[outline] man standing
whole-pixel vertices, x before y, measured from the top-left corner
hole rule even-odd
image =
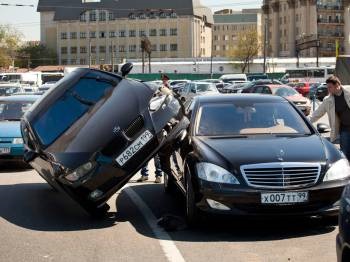
[[[342,86],[340,81],[337,77],[333,76],[326,80],[329,93],[329,96],[326,97],[323,102],[313,114],[310,118],[310,120],[313,124],[327,113],[328,114],[331,131],[330,139],[333,143],[340,135],[340,145],[341,149],[346,156],[349,161],[350,159],[350,87]]]

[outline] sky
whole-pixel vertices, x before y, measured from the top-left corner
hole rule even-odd
[[[36,7],[20,7],[0,6],[0,24],[10,24],[18,30],[24,35],[25,40],[40,40],[40,19],[39,15],[36,11],[38,0],[0,0],[0,4],[6,3],[7,4],[20,4],[33,5]],[[214,11],[219,9],[228,8],[239,10],[245,8],[260,8],[263,0],[201,0],[201,3],[209,7]]]

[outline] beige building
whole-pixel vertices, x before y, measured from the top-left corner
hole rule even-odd
[[[39,0],[38,9],[41,16],[41,42],[51,48],[57,51],[60,64],[81,65],[88,64],[90,60],[92,64],[111,64],[113,58],[113,63],[119,63],[125,59],[141,59],[141,38],[146,37],[150,40],[152,47],[152,58],[182,58],[211,57],[212,30],[213,18],[210,9],[205,7],[197,8],[201,4],[196,0],[183,0],[173,1],[157,0],[149,2],[142,0],[131,1],[97,0],[61,0],[59,5],[55,6],[58,1],[52,0]]]
[[[263,9],[264,15],[264,19],[267,25],[268,56],[279,57],[295,57],[299,50],[299,56],[310,57],[315,57],[318,51],[319,56],[335,56],[337,43],[339,43],[339,54],[350,54],[350,0],[264,0]]]
[[[241,11],[236,11],[228,9],[224,9],[215,13],[214,16],[213,39],[213,56],[218,57],[226,57],[231,55],[233,47],[235,46],[238,40],[238,36],[241,32],[249,30],[256,30],[259,38],[261,39],[262,33],[262,17],[261,10],[253,9],[244,9]]]

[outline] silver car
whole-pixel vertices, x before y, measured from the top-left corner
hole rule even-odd
[[[194,97],[199,95],[214,94],[219,94],[219,92],[214,83],[202,82],[190,82],[185,85],[181,93],[181,100],[184,102],[191,101]]]

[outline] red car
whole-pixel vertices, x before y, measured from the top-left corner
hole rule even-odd
[[[310,87],[312,83],[306,82],[300,82],[302,83],[297,83],[294,88],[295,88],[295,90],[299,92],[299,93],[305,97],[307,97],[309,95],[310,91]]]

